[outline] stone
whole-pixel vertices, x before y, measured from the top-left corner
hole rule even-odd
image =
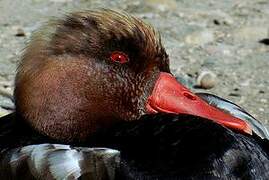
[[[213,72],[209,71],[202,71],[198,76],[197,78],[196,85],[201,88],[206,89],[210,89],[214,87],[217,83],[217,79],[215,74]]]
[[[26,36],[26,35],[23,29],[22,28],[18,28],[16,33],[15,36],[22,37],[22,36]]]
[[[8,88],[0,87],[0,95],[1,95],[5,97],[9,97],[7,98],[13,99],[13,92],[11,88]]]
[[[61,3],[70,2],[74,0],[48,0],[51,2]]]
[[[209,43],[214,41],[215,37],[214,36],[214,32],[210,30],[201,30],[203,31],[198,31],[191,33],[185,37],[185,42],[188,44],[193,45],[197,45],[202,46]]]
[[[150,6],[154,7],[160,10],[161,11],[176,10],[177,6],[177,4],[175,0],[147,0],[144,2]]]
[[[268,38],[268,27],[264,26],[256,26],[252,25],[254,26],[249,26],[243,27],[239,29],[237,29],[233,32],[233,36],[234,40],[244,41],[247,42],[251,41],[254,42],[258,42],[264,39]]]

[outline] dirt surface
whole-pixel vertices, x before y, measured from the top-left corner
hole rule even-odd
[[[99,1],[95,0],[51,0],[47,1],[43,0],[0,0],[0,110],[0,116],[8,113],[13,107],[12,98],[13,82],[16,71],[16,66],[19,60],[20,54],[32,32],[52,16],[61,16],[66,13],[71,11],[96,8],[101,7],[123,10],[143,19],[151,24],[161,32],[163,42],[170,57],[171,68],[174,74],[183,82],[197,92],[206,91],[228,99],[238,104],[250,112],[253,116],[269,125],[269,31],[269,0],[227,0],[223,1],[207,0],[200,1],[190,0],[147,0],[143,1],[129,0],[114,1],[108,0]],[[203,87],[214,87],[207,90],[195,87],[200,82]],[[208,75],[204,75],[208,71],[212,72]],[[201,76],[198,81],[197,76]]]

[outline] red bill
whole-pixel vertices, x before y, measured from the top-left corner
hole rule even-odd
[[[206,118],[222,125],[228,128],[247,133],[252,135],[252,130],[248,123],[241,119],[235,117],[229,114],[224,112],[217,108],[210,105],[202,99],[193,93],[184,86],[177,81],[171,74],[162,72],[159,77],[155,84],[155,86],[152,93],[149,97],[146,106],[148,113],[154,113],[161,112],[181,114],[188,114]]]

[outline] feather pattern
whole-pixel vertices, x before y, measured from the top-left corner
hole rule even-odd
[[[23,179],[57,179],[55,180],[85,178],[94,180],[95,179],[101,180],[106,179],[111,180],[115,178],[115,170],[119,165],[120,159],[120,155],[119,151],[111,149],[105,148],[78,148],[72,147],[68,145],[52,144],[40,144],[38,145],[33,145],[25,146],[21,148],[17,148],[7,152],[4,159],[1,162],[1,177],[5,177],[7,179],[21,177]]]
[[[238,133],[230,130],[220,125],[202,118],[194,116],[181,114],[180,115],[168,114],[143,115],[139,120],[130,122],[122,122],[110,128],[101,130],[86,142],[81,144],[63,145],[53,143],[44,137],[37,137],[33,132],[28,135],[29,131],[20,132],[14,128],[13,131],[5,132],[6,125],[0,132],[0,174],[1,179],[91,179],[138,179],[142,180],[169,179],[254,179],[268,180],[269,176],[269,140],[258,137],[255,133],[251,136]],[[10,147],[6,147],[5,142],[17,144],[17,148]],[[52,143],[50,144],[36,144],[42,141]],[[85,146],[90,147],[107,147],[105,148],[85,148]],[[7,121],[12,122],[11,116],[8,116]],[[14,122],[7,127],[16,126]],[[26,145],[32,143],[37,145]],[[84,146],[80,148],[74,146]]]
[[[269,179],[269,141],[266,139],[262,139],[255,134],[251,135],[244,135],[226,128],[216,123],[200,117],[183,114],[178,115],[170,114],[157,114],[153,115],[147,115],[143,116],[137,121],[122,123],[94,138],[97,141],[95,146],[104,146],[119,150],[121,154],[120,170],[116,177],[120,177],[120,179],[137,179],[141,180],[170,179],[229,179],[233,180],[242,179],[255,179],[265,180]]]

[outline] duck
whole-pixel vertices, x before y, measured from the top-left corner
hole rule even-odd
[[[159,33],[146,23],[139,19],[130,15],[107,9],[100,9],[71,13],[62,18],[51,20],[38,31],[34,33],[22,56],[16,75],[14,95],[16,111],[2,118],[0,122],[0,178],[6,179],[167,179],[269,179],[269,155],[268,132],[265,126],[240,107],[233,103],[217,96],[205,93],[193,93],[175,79],[169,68],[169,58],[162,44]]]

